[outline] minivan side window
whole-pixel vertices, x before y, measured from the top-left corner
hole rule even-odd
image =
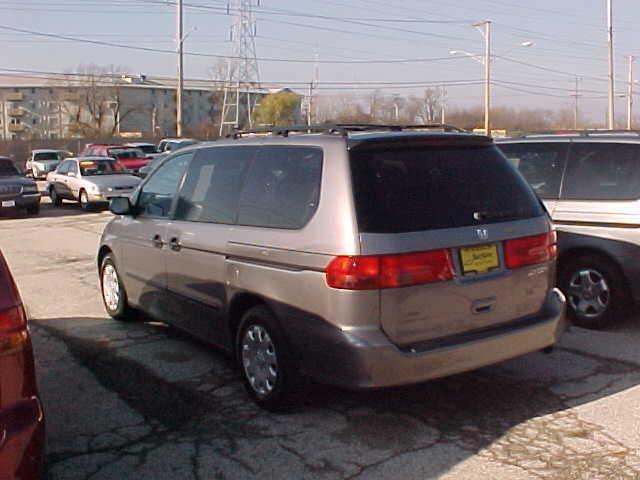
[[[275,146],[273,147],[263,147],[249,172],[240,196],[237,223],[240,225],[287,229],[299,229],[305,226],[316,211],[319,199],[323,156],[322,149],[311,147],[295,147]]]
[[[572,200],[630,200],[640,198],[640,145],[616,143],[576,143],[572,144],[561,198]]]
[[[235,224],[237,215],[238,199],[247,170],[257,151],[257,147],[214,147],[201,150],[191,163],[188,170],[179,195],[175,216],[177,220],[226,224]]]
[[[562,182],[562,178],[565,168],[569,142],[558,143],[526,143],[514,144],[498,144],[501,150],[509,160],[522,174],[540,198],[547,199],[558,199]]]
[[[161,218],[168,217],[171,209],[172,203],[177,191],[185,170],[194,153],[190,152],[169,159],[154,172],[149,179],[143,186],[138,197],[137,207],[140,215]]]

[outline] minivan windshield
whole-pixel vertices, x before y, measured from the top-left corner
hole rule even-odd
[[[79,163],[81,174],[83,176],[88,176],[109,175],[126,173],[126,171],[119,162],[112,160],[81,160]]]
[[[543,208],[529,185],[494,145],[424,145],[417,146],[383,146],[351,150],[350,161],[357,217],[360,231],[370,233],[396,233],[460,227],[525,219],[544,215]]]

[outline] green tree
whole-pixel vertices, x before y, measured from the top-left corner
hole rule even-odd
[[[291,92],[279,92],[274,94],[270,94],[263,98],[260,104],[255,110],[254,119],[256,124],[271,125],[289,125],[295,123],[296,118],[296,114],[299,108],[299,96]]]

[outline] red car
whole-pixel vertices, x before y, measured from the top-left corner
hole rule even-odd
[[[141,149],[118,145],[109,145],[91,144],[86,147],[80,155],[80,157],[109,157],[117,159],[125,168],[133,172],[137,172],[141,168],[150,163],[153,157],[146,155]]]
[[[34,360],[31,340],[27,326],[26,314],[17,288],[4,258],[0,252],[0,480],[18,480],[37,479],[41,477],[43,465],[45,433],[44,416],[36,384]]]

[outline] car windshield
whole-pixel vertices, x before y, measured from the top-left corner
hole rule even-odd
[[[6,177],[19,175],[19,172],[11,160],[5,159],[0,159],[0,177]]]
[[[117,161],[109,160],[83,160],[79,162],[81,174],[83,176],[94,176],[118,174],[126,173],[126,170]]]
[[[144,154],[141,149],[109,149],[109,156],[119,159],[127,159],[144,158]]]
[[[34,154],[34,159],[35,161],[56,160],[61,160],[62,156],[61,152],[39,152]]]

